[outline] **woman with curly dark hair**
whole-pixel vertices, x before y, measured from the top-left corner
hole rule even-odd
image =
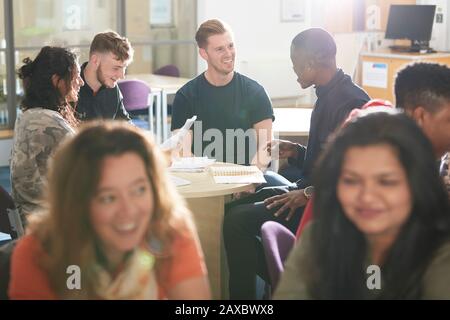
[[[432,146],[418,126],[406,115],[380,112],[367,115],[351,122],[341,129],[323,154],[315,172],[314,221],[303,233],[298,246],[291,253],[275,297],[281,299],[450,299],[450,212],[447,194],[438,172]]]
[[[56,147],[67,134],[73,134],[77,123],[72,105],[77,102],[79,89],[84,84],[80,76],[80,70],[75,53],[63,48],[46,46],[42,48],[34,60],[28,58],[24,59],[24,65],[19,69],[18,74],[23,83],[24,95],[21,105],[22,114],[17,118],[14,133],[14,142],[10,166],[11,170],[12,194],[22,218],[40,207],[39,203],[41,196],[41,192],[45,179],[47,163]]]

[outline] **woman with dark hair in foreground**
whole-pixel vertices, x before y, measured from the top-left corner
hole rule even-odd
[[[314,221],[305,231],[287,261],[285,271],[275,295],[276,299],[450,299],[450,216],[448,198],[437,169],[431,144],[413,121],[403,114],[374,113],[355,120],[339,131],[322,156],[315,173]]]

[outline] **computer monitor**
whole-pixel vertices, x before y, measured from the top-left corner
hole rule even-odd
[[[387,39],[407,39],[411,40],[411,44],[410,51],[414,51],[429,50],[429,41],[431,38],[433,24],[436,7],[435,5],[391,5],[390,8],[388,20],[385,37]]]

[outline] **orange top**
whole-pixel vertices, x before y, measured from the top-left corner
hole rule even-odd
[[[40,259],[45,253],[36,237],[32,235],[28,235],[20,239],[13,252],[11,260],[11,274],[8,293],[10,299],[31,299],[54,300],[58,299],[57,295],[53,292],[46,272],[39,264]],[[192,278],[204,276],[207,274],[202,252],[198,239],[195,237],[178,236],[174,241],[173,246],[173,257],[162,262],[161,269],[162,279],[158,279],[158,295],[159,299],[166,299],[168,291],[182,281]]]

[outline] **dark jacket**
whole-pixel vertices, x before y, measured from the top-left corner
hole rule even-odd
[[[86,61],[81,68],[81,76],[84,82],[84,86],[81,87],[78,96],[78,101],[76,109],[77,118],[81,120],[104,119],[118,119],[130,121],[130,117],[123,104],[123,98],[119,88],[117,85],[113,88],[106,88],[103,85],[95,95],[93,91],[89,86],[85,80],[84,73],[87,63]]]
[[[352,109],[361,107],[371,99],[365,91],[352,82],[351,77],[347,75],[339,68],[335,75],[328,84],[316,87],[317,100],[311,115],[310,128],[308,143],[307,147],[298,144],[298,158],[289,160],[290,163],[295,165],[302,169],[303,178],[296,182],[297,186],[301,188],[311,185],[311,175],[313,168],[317,161],[320,153],[330,134],[334,132],[344,121]]]

